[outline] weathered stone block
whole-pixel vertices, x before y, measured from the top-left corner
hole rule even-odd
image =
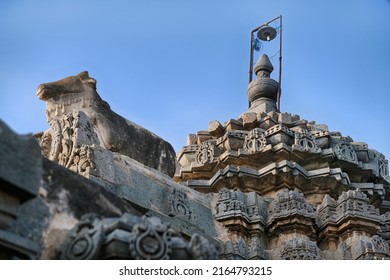
[[[187,137],[186,141],[186,145],[195,145],[197,141],[196,140],[196,134],[188,134]]]
[[[253,112],[245,112],[247,113],[243,113],[240,117],[242,120],[243,125],[244,129],[249,130],[250,130],[256,127],[257,123],[257,114]]]
[[[212,137],[209,133],[208,131],[198,131],[196,135],[196,144],[200,145],[204,142],[212,139]]]
[[[243,126],[242,121],[237,120],[233,119],[230,119],[230,120],[224,123],[224,126],[226,131],[243,130]]]
[[[209,122],[208,127],[208,131],[210,135],[218,138],[224,135],[224,127],[219,123],[221,122],[214,120],[216,121],[213,121]]]

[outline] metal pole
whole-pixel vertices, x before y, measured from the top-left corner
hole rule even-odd
[[[248,82],[249,84],[252,80],[253,63],[253,31],[252,29],[250,36],[250,54],[249,71],[249,82]]]
[[[277,103],[277,108],[280,113],[280,107],[281,89],[281,84],[282,66],[282,28],[282,15],[279,16],[280,22],[280,30],[279,37],[280,35],[279,53],[279,60],[278,79],[278,86]]]
[[[250,54],[249,71],[249,80],[248,85],[252,80],[253,63],[253,32],[254,32],[252,29],[250,36]],[[252,102],[248,101],[248,110],[251,106],[251,103]]]

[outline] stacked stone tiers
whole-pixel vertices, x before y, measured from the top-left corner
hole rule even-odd
[[[352,137],[346,137],[337,132],[331,132],[326,125],[321,125],[301,119],[298,115],[273,111],[257,113],[249,111],[237,118],[227,121],[223,125],[216,120],[209,123],[208,130],[189,135],[187,143],[177,155],[178,165],[174,180],[203,193],[218,194],[215,219],[225,229],[229,240],[221,249],[221,257],[229,259],[369,259],[390,258],[388,228],[390,197],[390,182],[388,170],[388,162],[382,154],[368,147],[366,143],[353,141]]]

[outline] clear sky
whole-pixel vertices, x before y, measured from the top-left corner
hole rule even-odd
[[[178,0],[155,1],[151,0],[113,1],[103,0],[79,1],[27,0],[11,1],[1,0],[0,5],[0,118],[18,133],[30,133],[46,130],[45,104],[36,97],[36,88],[40,83],[57,80],[87,70],[98,82],[97,86],[100,96],[110,104],[112,109],[126,118],[154,132],[172,144],[177,152],[185,143],[187,134],[207,129],[209,121],[218,120],[222,123],[245,112],[248,104],[246,94],[248,80],[249,40],[250,30],[279,15],[283,14],[283,69],[281,110],[299,115],[305,119],[327,124],[330,130],[351,136],[356,141],[367,142],[370,147],[390,156],[390,0],[332,0],[324,1],[282,0],[278,1]],[[269,50],[268,56],[274,55],[274,50]],[[277,66],[277,56],[271,61]],[[278,78],[275,70],[273,78]]]

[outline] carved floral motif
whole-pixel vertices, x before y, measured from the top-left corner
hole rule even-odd
[[[244,146],[244,150],[248,151],[250,153],[254,153],[261,152],[267,144],[267,143],[264,132],[260,128],[256,128],[252,130],[251,130],[245,138]]]

